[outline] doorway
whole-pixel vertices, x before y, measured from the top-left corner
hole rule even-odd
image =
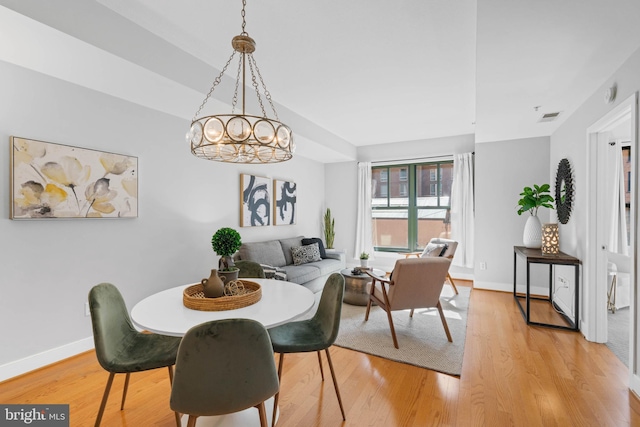
[[[637,375],[638,359],[637,343],[635,338],[638,325],[635,277],[637,230],[637,157],[637,94],[633,94],[587,130],[589,160],[588,165],[588,218],[587,253],[584,268],[584,321],[585,336],[592,341],[607,343],[609,339],[616,340],[625,350],[616,354],[630,369],[631,387],[636,393],[640,386],[640,379]],[[623,316],[627,316],[629,326],[625,329]]]

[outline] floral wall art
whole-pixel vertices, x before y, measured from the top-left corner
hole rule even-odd
[[[11,137],[11,219],[53,218],[136,218],[138,210],[138,170],[137,157],[116,154],[16,137]]]
[[[271,186],[271,182],[270,178],[255,176],[253,175],[241,174],[241,196],[241,206],[240,227],[267,226],[271,225],[271,197],[270,192]]]
[[[278,180],[274,180],[274,211],[273,215],[274,225],[291,225],[296,224],[297,187],[295,182]]]

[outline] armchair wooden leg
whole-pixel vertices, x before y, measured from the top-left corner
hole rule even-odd
[[[414,311],[414,309],[411,309],[410,313],[410,317],[413,317]]]
[[[272,427],[276,426],[275,425],[276,417],[277,413],[279,396],[280,390],[275,394],[274,398],[274,402],[272,418]],[[281,381],[284,359],[284,353],[280,353],[279,356],[278,373],[278,377],[280,385],[281,387]]]
[[[123,410],[128,389],[129,381],[130,377],[130,373],[126,373],[125,382],[124,386],[122,399],[121,406],[120,410]]]
[[[338,386],[330,354],[328,347],[325,351],[330,369],[333,381],[334,386],[338,400],[343,419],[346,422],[346,418]]]
[[[198,417],[198,416],[193,415],[189,415],[187,427],[195,427],[196,425],[196,421]]]
[[[452,342],[452,338],[443,311],[441,304],[438,302],[437,306],[440,316],[442,322],[447,336],[449,342]]]
[[[319,364],[322,381],[324,381],[323,365],[322,364],[321,355],[320,351],[317,351],[318,360]]]
[[[103,396],[103,397],[99,410],[95,423],[95,427],[99,427],[101,422],[101,421],[108,398],[109,393],[112,385],[115,374],[116,373],[110,373],[105,389]]]
[[[447,278],[449,282],[453,288],[456,295],[459,294],[459,293],[455,284],[449,273],[447,273]]]
[[[367,303],[367,305],[365,317],[365,321],[368,321],[368,318],[369,316],[372,303],[371,297],[370,297]]]
[[[392,318],[391,311],[384,307],[385,311],[386,311],[391,332],[393,340],[394,346],[397,350],[399,347],[394,327]]]

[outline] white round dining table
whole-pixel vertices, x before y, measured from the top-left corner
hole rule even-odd
[[[262,298],[256,303],[239,309],[219,311],[203,311],[191,309],[184,306],[183,301],[183,290],[192,285],[184,285],[164,290],[143,299],[134,306],[131,312],[131,318],[135,325],[142,329],[159,334],[173,336],[183,336],[191,327],[208,321],[235,318],[244,318],[256,320],[268,328],[280,325],[295,319],[307,313],[314,305],[314,294],[303,286],[291,282],[269,279],[246,279],[261,284]]]
[[[280,325],[296,319],[310,311],[314,305],[314,294],[303,286],[291,282],[269,279],[253,279],[247,279],[261,284],[262,296],[258,302],[249,306],[233,310],[217,311],[203,311],[186,308],[183,303],[183,292],[190,284],[167,289],[147,297],[136,304],[131,311],[131,317],[134,324],[141,329],[160,334],[172,336],[183,336],[191,327],[208,321],[232,318],[246,318],[258,321],[268,328]],[[222,416],[198,417],[196,427],[230,427],[234,426],[249,427],[260,425],[257,408],[250,408],[242,411]],[[265,403],[267,419],[271,420],[273,408],[273,398],[269,398]],[[183,415],[181,424],[186,425],[188,416]]]

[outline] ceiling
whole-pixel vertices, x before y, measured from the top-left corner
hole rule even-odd
[[[549,135],[606,81],[640,45],[640,0],[533,0],[396,0],[309,1],[293,0],[248,0],[246,32],[258,42],[255,57],[282,120],[295,131],[300,154],[326,162],[356,159],[358,146],[393,142],[418,141],[454,135],[475,134],[477,143]],[[86,70],[75,74],[44,65],[26,65],[0,49],[0,60],[15,62],[100,90],[190,120],[213,80],[232,52],[230,40],[241,32],[240,1],[220,0],[29,0],[0,0],[0,5],[46,25],[38,43],[52,43],[50,27],[69,37],[54,41],[66,47],[81,41],[94,48],[96,60],[127,71],[112,88],[85,64]],[[214,94],[214,109],[230,104],[234,76],[232,70]],[[542,113],[562,112],[556,121],[539,123]],[[0,24],[15,23],[17,16],[5,13]],[[158,85],[172,97],[158,96]],[[129,85],[136,90],[118,92]]]

